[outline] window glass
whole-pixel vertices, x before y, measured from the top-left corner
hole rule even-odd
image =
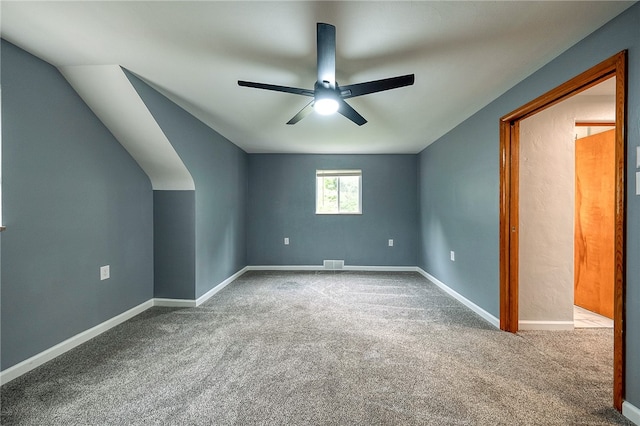
[[[361,170],[316,170],[316,214],[361,214]]]

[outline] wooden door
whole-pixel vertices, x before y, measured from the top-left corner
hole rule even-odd
[[[614,242],[615,214],[615,130],[611,130],[575,140],[575,197],[574,272],[574,304],[612,319],[614,312],[615,247]]]

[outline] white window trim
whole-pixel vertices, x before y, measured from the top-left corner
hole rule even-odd
[[[315,215],[362,215],[362,170],[358,169],[338,169],[330,170],[318,169],[316,172],[316,183],[315,198],[316,202]],[[318,211],[317,177],[341,177],[343,176],[358,176],[358,211],[354,212],[322,212]],[[338,188],[338,207],[339,205],[340,190]]]

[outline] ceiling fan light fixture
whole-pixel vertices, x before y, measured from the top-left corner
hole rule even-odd
[[[412,74],[348,85],[341,88],[335,80],[336,68],[335,64],[336,56],[336,47],[335,26],[324,23],[317,23],[317,79],[312,90],[293,87],[238,80],[238,84],[242,86],[307,96],[313,98],[292,118],[285,124],[294,125],[314,110],[320,115],[329,115],[338,112],[358,126],[364,125],[368,121],[344,100],[351,98],[398,88],[414,84],[414,74]]]
[[[325,98],[316,99],[314,103],[314,110],[318,113],[322,115],[330,115],[335,113],[339,110],[339,105],[338,101],[332,98],[328,97],[323,97]]]

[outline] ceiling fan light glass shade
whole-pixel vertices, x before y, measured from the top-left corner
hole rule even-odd
[[[328,115],[333,114],[338,111],[339,107],[338,103],[335,99],[326,97],[315,100],[314,105],[314,110],[318,113],[322,115]]]

